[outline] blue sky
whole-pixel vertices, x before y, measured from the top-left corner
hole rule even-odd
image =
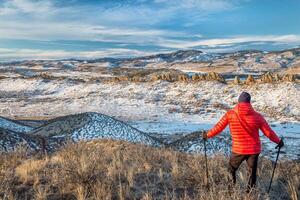
[[[300,43],[300,0],[294,0],[122,0],[87,0],[83,1],[75,0],[0,0],[0,60],[25,59],[95,58],[100,57],[127,57],[174,51],[181,49],[197,49],[209,52],[225,52],[246,49],[271,50],[299,47]]]

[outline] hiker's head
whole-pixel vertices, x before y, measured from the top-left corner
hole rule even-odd
[[[251,98],[250,94],[246,92],[242,92],[239,97],[238,100],[239,103],[250,103],[251,102]]]

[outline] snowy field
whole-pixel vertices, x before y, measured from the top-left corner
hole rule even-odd
[[[239,94],[243,91],[248,91],[252,96],[254,108],[265,116],[279,136],[284,137],[286,142],[285,154],[289,157],[299,159],[300,145],[300,92],[299,84],[295,83],[261,84],[250,86],[243,86],[210,82],[201,82],[193,83],[175,82],[171,83],[162,81],[142,83],[123,82],[125,83],[76,82],[65,79],[59,80],[27,79],[17,78],[6,78],[0,80],[0,116],[16,119],[45,119],[72,114],[86,112],[97,112],[105,114],[126,122],[138,129],[146,132],[167,134],[188,133],[201,129],[209,129],[227,110],[235,106]],[[273,153],[275,146],[262,136],[263,145]],[[226,136],[226,132],[220,135]]]
[[[214,126],[214,124],[210,122],[206,123],[200,123],[202,122],[197,123],[177,122],[148,122],[140,121],[138,122],[134,122],[128,123],[132,126],[142,131],[153,133],[168,134],[186,134],[200,130],[208,130]],[[286,123],[282,124],[277,122],[271,124],[272,128],[279,136],[284,138],[285,146],[282,151],[282,155],[285,157],[295,159],[300,159],[300,123]],[[263,155],[269,157],[274,158],[276,151],[274,148],[277,145],[269,141],[269,139],[260,132],[261,139],[263,148]],[[221,134],[215,137],[221,137],[230,138],[229,130],[228,126]],[[209,142],[215,139],[211,139],[207,142]]]

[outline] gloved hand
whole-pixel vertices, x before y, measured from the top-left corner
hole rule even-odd
[[[207,136],[207,132],[203,132],[202,136],[203,140],[207,140],[208,139]]]
[[[282,148],[284,145],[283,139],[281,139],[277,146],[276,145],[275,149],[280,148]]]

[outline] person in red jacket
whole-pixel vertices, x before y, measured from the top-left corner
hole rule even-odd
[[[280,139],[270,127],[262,115],[255,111],[252,106],[250,102],[251,98],[250,94],[246,92],[242,92],[238,99],[238,103],[233,109],[228,111],[214,127],[206,133],[203,134],[203,139],[211,138],[222,132],[226,127],[229,124],[232,140],[232,152],[230,157],[229,166],[230,172],[232,176],[232,180],[235,185],[236,181],[236,172],[243,161],[246,160],[249,168],[250,176],[248,183],[248,190],[255,186],[256,180],[256,176],[258,160],[259,155],[261,151],[261,144],[259,136],[259,130],[272,141],[278,144],[277,146],[281,148],[284,145],[283,140]]]

